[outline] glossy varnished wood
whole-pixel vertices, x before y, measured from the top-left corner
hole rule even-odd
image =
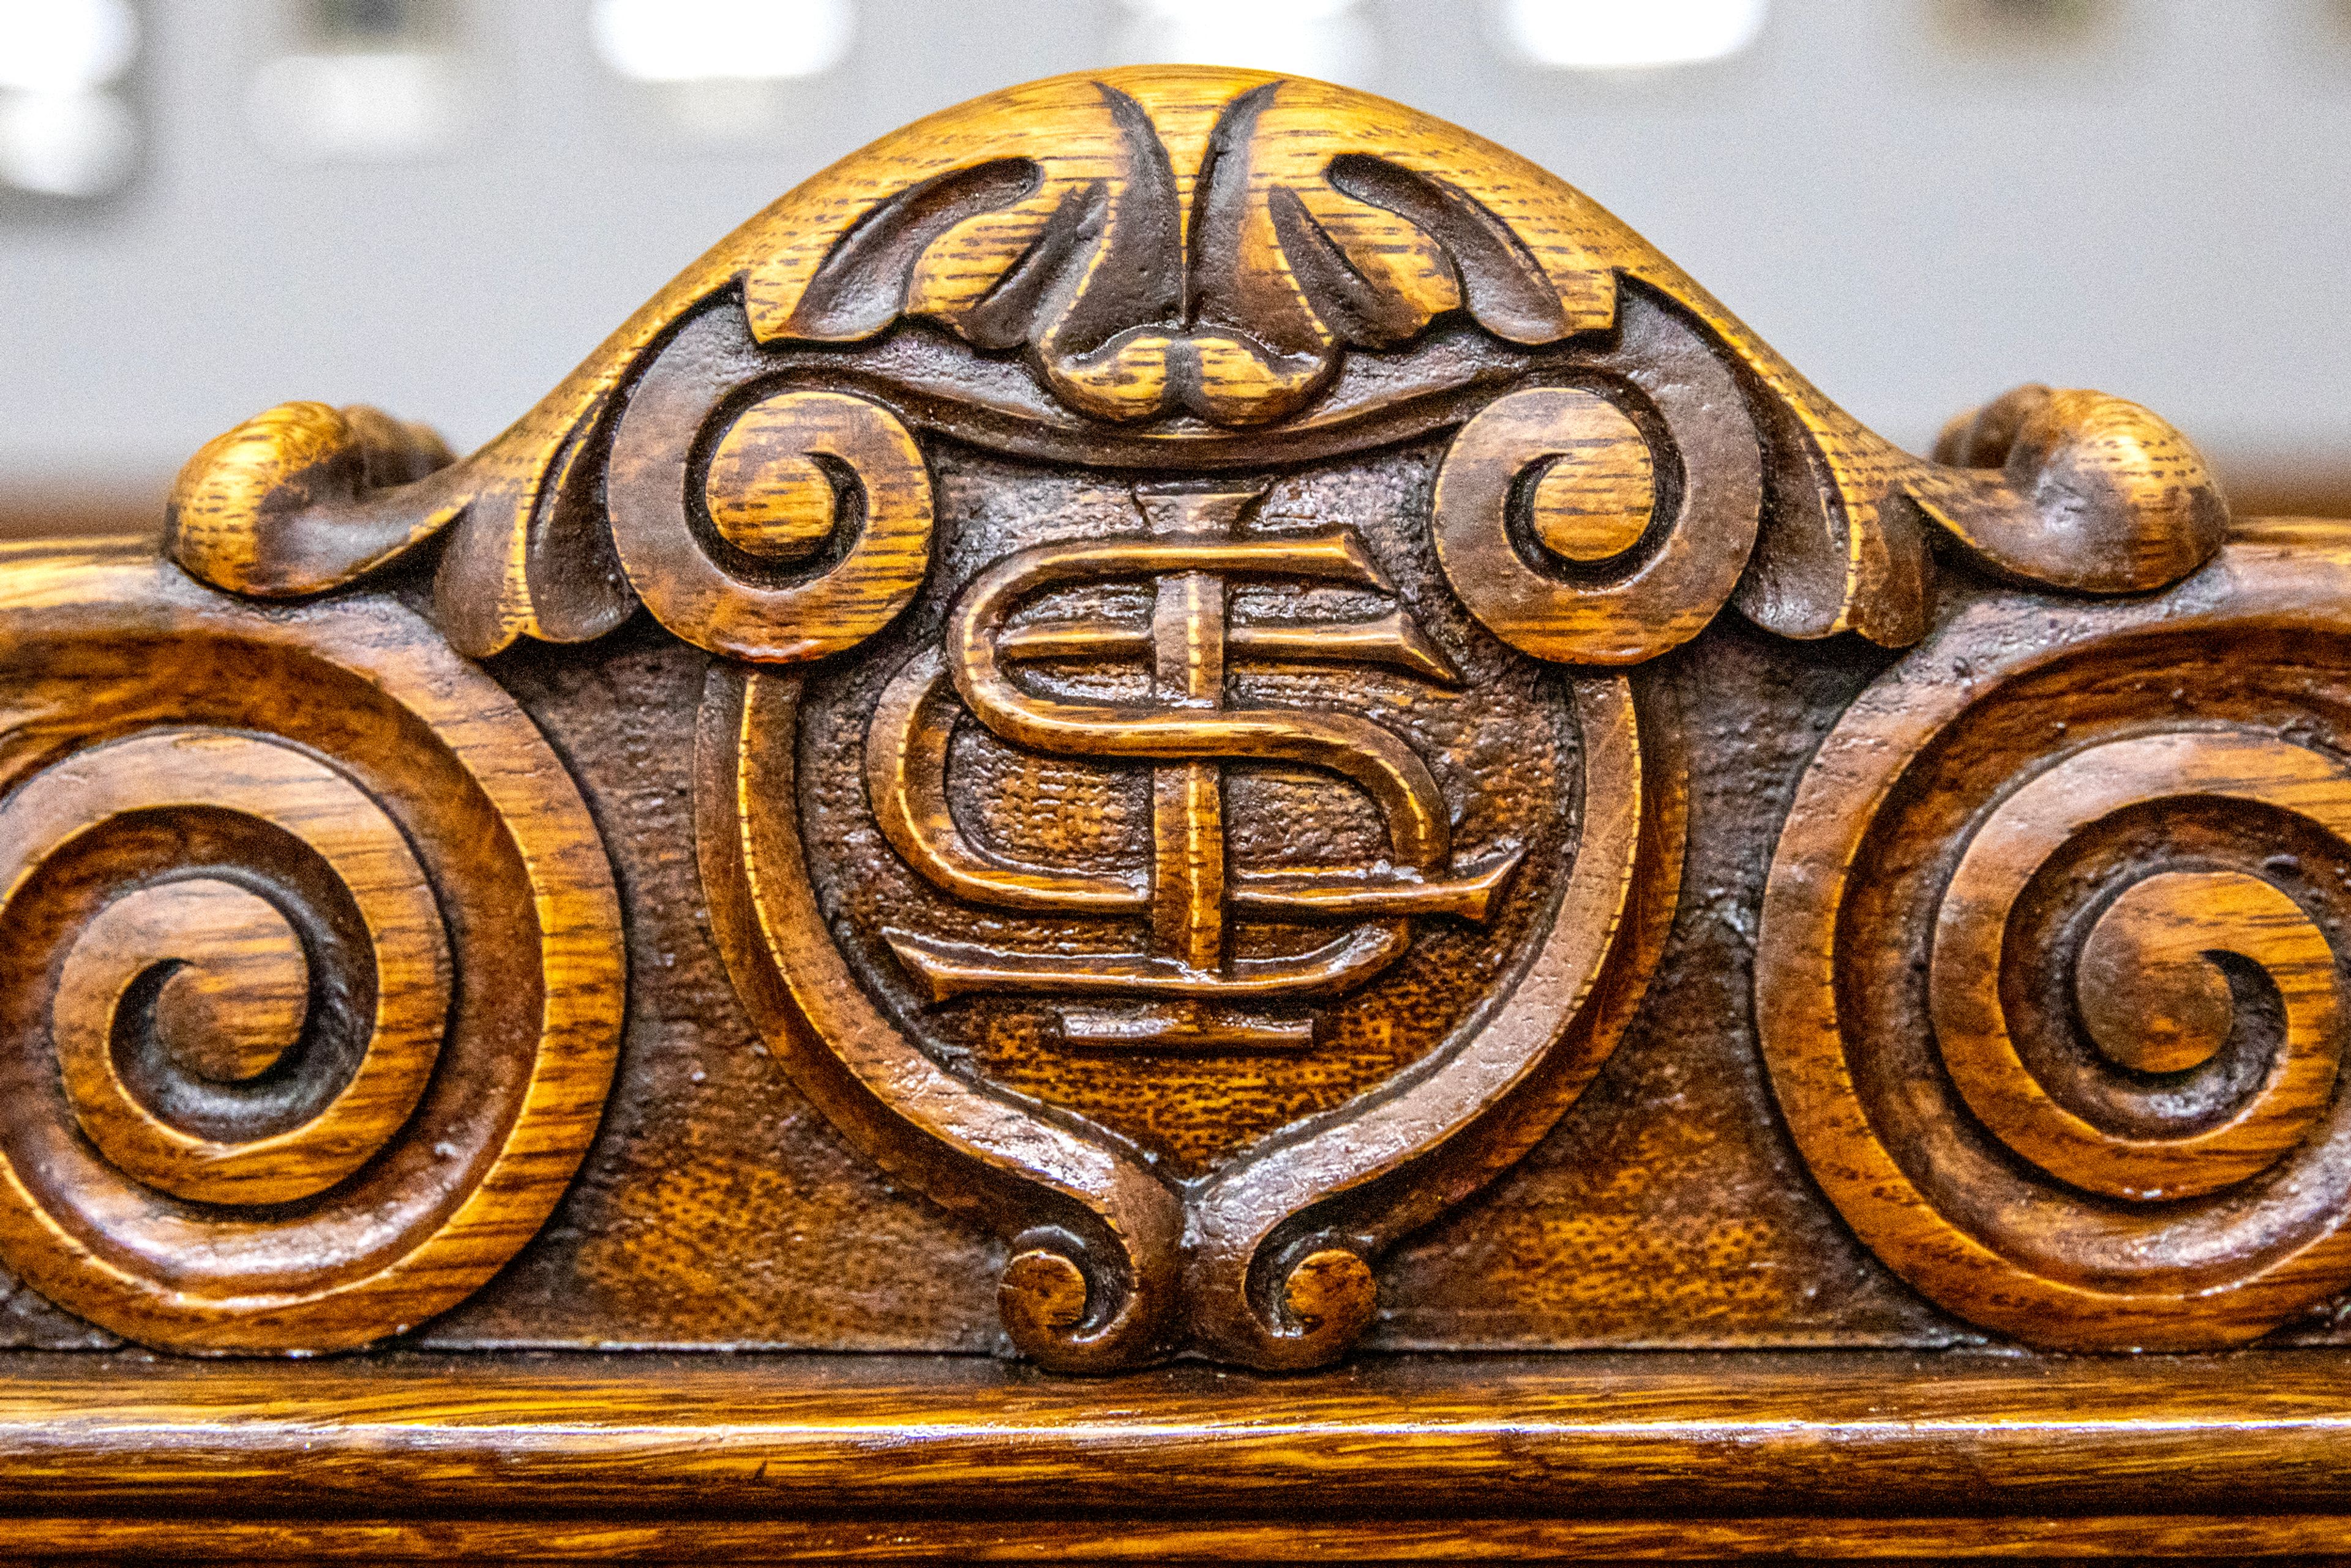
[[[689,1511],[732,1549],[791,1552],[827,1539],[879,1555],[1033,1547],[1052,1555],[1298,1552],[1468,1560],[1531,1548],[1677,1555],[1865,1546],[1872,1555],[2059,1544],[2055,1531],[1995,1522],[2022,1513],[2071,1515],[2077,1548],[2307,1551],[2351,1511],[2351,1415],[2335,1356],[2310,1352],[2136,1364],[1970,1355],[1630,1355],[1409,1362],[1375,1358],[1345,1372],[1271,1380],[1197,1367],[1072,1382],[989,1361],[890,1358],[392,1358],[273,1371],[26,1357],[0,1392],[0,1500],[12,1515],[100,1516],[126,1508],[211,1511],[230,1497],[255,1521],[411,1518],[409,1547],[462,1542],[468,1522],[510,1552],[531,1548],[504,1518],[549,1512],[580,1531],[573,1543],[677,1547],[695,1538],[625,1520]],[[314,1526],[241,1538],[284,1552],[335,1535]],[[347,1545],[400,1542],[400,1530],[352,1526]],[[1482,1521],[1518,1520],[1498,1541],[1481,1541]],[[161,1528],[113,1539],[162,1542]]]
[[[373,409],[281,404],[197,452],[173,489],[162,553],[31,550],[0,560],[0,1342],[86,1351],[0,1356],[0,1551],[16,1556],[1208,1561],[2310,1553],[2351,1543],[2351,535],[2232,514],[2194,445],[2146,408],[2030,383],[1953,421],[1930,460],[1863,429],[1665,258],[1567,184],[1463,131],[1355,91],[1255,72],[1168,67],[1053,78],[941,112],[821,172],[694,263],[519,422],[470,456]],[[215,1367],[122,1353],[117,1335],[174,1352],[348,1359]]]

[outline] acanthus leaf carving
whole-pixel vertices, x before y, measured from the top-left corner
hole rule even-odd
[[[1051,78],[932,116],[793,191],[681,275],[524,419],[474,455],[423,478],[360,461],[371,437],[276,410],[199,455],[175,493],[171,549],[192,572],[235,591],[283,596],[322,591],[385,567],[445,531],[434,613],[461,651],[486,655],[525,635],[564,643],[602,635],[636,607],[602,512],[603,473],[621,403],[684,321],[716,308],[738,309],[770,374],[857,372],[904,395],[897,416],[1005,444],[1122,464],[1217,466],[1239,450],[1312,455],[1467,419],[1493,388],[1606,346],[1628,285],[1648,289],[1684,317],[1735,374],[1766,468],[1759,540],[1723,540],[1742,613],[1782,635],[1813,638],[1853,629],[1890,646],[1915,642],[1928,622],[1928,530],[1946,530],[1996,570],[2076,592],[2140,591],[2175,580],[2215,549],[2224,505],[2189,445],[2159,420],[2118,400],[2055,402],[2010,471],[1941,465],[1898,452],[1829,402],[1680,271],[1582,194],[1468,132],[1343,89],[1258,73],[1155,68]],[[781,648],[806,632],[782,628],[757,639]]]

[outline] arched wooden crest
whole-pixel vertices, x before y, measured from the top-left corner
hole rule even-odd
[[[1731,610],[1771,635],[1974,646],[1985,587],[2066,606],[2062,640],[2135,635],[2140,622],[2074,601],[2167,590],[2220,549],[2228,514],[2192,447],[2144,409],[2095,393],[2025,388],[1953,427],[1939,463],[1900,453],[1834,407],[1675,267],[1565,183],[1468,133],[1365,94],[1258,72],[1157,68],[1055,78],[951,109],[873,144],[788,194],[685,271],[514,427],[467,459],[372,411],[288,403],[215,440],[182,475],[170,517],[171,559],[227,594],[299,601],[430,570],[431,662],[602,637],[638,611],[711,656],[695,737],[695,847],[714,934],[743,1005],[801,1088],[863,1152],[1005,1239],[998,1300],[1013,1343],[1053,1367],[1103,1370],[1186,1351],[1270,1368],[1330,1361],[1372,1322],[1382,1252],[1517,1160],[1569,1109],[1639,1008],[1677,904],[1689,758],[1658,664]],[[2332,1082],[2339,1028],[2325,930],[2257,871],[2205,865],[2118,893],[2081,939],[2090,1034],[2154,1073],[2189,1050],[2109,1018],[2119,976],[2185,974],[2206,1035],[2229,1027],[2179,909],[2225,898],[2281,990],[2285,1044],[2184,1109],[2082,1081],[2072,1110],[2032,1099],[2036,1058],[2001,1014],[2000,932],[2067,837],[2137,800],[2230,792],[2339,834],[2335,764],[2243,736],[2189,748],[2116,721],[2112,751],[2069,761],[2105,794],[2030,783],[1983,824],[1944,895],[1927,1007],[1969,1113],[2048,1169],[2128,1205],[2266,1179]],[[326,947],[278,936],[280,883],[214,877],[83,909],[105,957],[59,971],[52,1058],[77,1126],[123,1176],[187,1204],[318,1198],[369,1157],[339,1137],[297,1173],[268,1141],[306,1116],[392,1125],[448,1077],[426,1004],[482,977],[413,893],[426,880],[358,803],[318,851],[376,937],[382,1006],[367,1050],[211,1152],[204,1090],[166,1115],[103,1036],[108,1011],[199,930],[254,1007],[225,1019],[199,984],[162,980],[151,1027],[241,1068]],[[1830,747],[1789,828],[1761,963],[1767,1049],[1800,1147],[1864,1238],[1937,1300],[2035,1338],[2031,1311],[1974,1312],[1957,1253],[1914,1239],[1946,1224],[2036,1280],[2064,1274],[1992,1241],[1934,1155],[1887,1155],[1918,1189],[1910,1229],[1884,1220],[1883,1097],[1903,1024],[1845,1019],[1839,932],[1855,842],[1907,830]],[[219,787],[267,824],[349,787],[400,817],[369,777],[266,753]],[[17,1216],[0,1223],[0,1252],[125,1333],[151,1322],[75,1279]],[[70,841],[57,790],[29,784],[0,806],[31,879]],[[2295,1210],[2296,1286],[2248,1287],[2248,1322],[2342,1277],[2318,1221]],[[2141,1176],[2097,1117],[2199,1143],[2192,1175]],[[1922,736],[1967,714],[1908,701],[1901,674],[1847,719]],[[579,942],[601,941],[593,869],[564,849]],[[523,875],[577,827],[554,807],[517,833]],[[325,628],[336,599],[280,622],[223,600],[224,625]],[[153,727],[89,744],[204,750],[215,743]],[[2257,1079],[2277,1114],[2213,1108]],[[250,1325],[203,1343],[307,1344]]]

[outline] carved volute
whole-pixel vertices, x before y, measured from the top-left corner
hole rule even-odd
[[[1933,460],[1900,452],[1844,414],[1672,264],[1566,183],[1469,133],[1360,92],[1256,72],[1167,68],[1053,78],[938,113],[830,167],[721,241],[502,435],[468,457],[378,412],[289,402],[204,447],[174,490],[164,556],[27,554],[0,578],[0,1260],[49,1301],[114,1334],[177,1351],[327,1351],[410,1331],[507,1272],[442,1343],[969,1349],[999,1342],[1058,1371],[1107,1372],[1187,1354],[1271,1370],[1330,1364],[1372,1333],[1389,1350],[1669,1343],[1937,1343],[1983,1333],[2041,1347],[2198,1349],[2254,1338],[2351,1287],[2351,1090],[2342,1071],[2351,865],[2351,586],[2339,542],[2232,520],[2194,448],[2145,409],[2093,392],[2027,387],[1954,423]],[[1433,1300],[1431,1246],[1542,1300],[1605,1298],[1617,1277],[1699,1310],[1590,1331],[1494,1328]],[[1703,1314],[1747,1290],[1750,1245],[1844,1280],[1843,1303],[1761,1283],[1743,1325],[1709,1341]],[[1628,1234],[1705,1212],[1716,1263],[1641,1262]],[[822,1229],[849,1283],[808,1307],[789,1252]],[[1677,1137],[1726,1151],[1667,1169]]]

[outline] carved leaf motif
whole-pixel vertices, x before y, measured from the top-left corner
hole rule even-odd
[[[1345,348],[1395,349],[1457,306],[1505,340],[1539,345],[1607,321],[1614,305],[1604,288],[1562,289],[1526,246],[1478,199],[1451,182],[1365,152],[1332,152],[1324,140],[1295,137],[1280,107],[1292,83],[1268,80],[1228,99],[1216,115],[1195,170],[1180,182],[1153,111],[1122,89],[1098,81],[1099,110],[1071,104],[1068,133],[1037,135],[1035,152],[931,177],[884,200],[846,232],[797,294],[784,282],[768,304],[759,274],[752,278],[754,329],[765,340],[845,340],[872,336],[902,313],[934,318],[984,350],[1026,346],[1057,396],[1093,417],[1122,423],[1182,411],[1219,425],[1259,424],[1291,413],[1327,384]],[[1589,281],[1586,264],[1565,276]]]
[[[1805,639],[1854,630],[1889,646],[1915,642],[1929,622],[1928,529],[1945,529],[1996,571],[2074,591],[2142,591],[2176,579],[2211,553],[2226,512],[2192,448],[2146,411],[2089,394],[2058,393],[1991,469],[1941,466],[1898,451],[1847,416],[1667,260],[1575,190],[1509,152],[1444,122],[1326,83],[1200,68],[1141,68],[1037,81],[942,112],[877,142],[788,193],[679,276],[534,409],[477,454],[432,474],[381,456],[427,453],[422,438],[305,403],[274,411],[204,449],[182,477],[172,521],[172,553],[204,580],[242,592],[287,597],[340,587],[444,534],[434,616],[461,652],[487,655],[527,635],[561,643],[601,636],[636,609],[643,574],[622,568],[606,505],[612,442],[632,389],[694,319],[732,313],[746,340],[712,362],[727,392],[786,375],[893,396],[907,424],[1061,460],[1115,466],[1211,466],[1323,455],[1466,420],[1497,388],[1608,354],[1627,285],[1665,302],[1729,370],[1762,455],[1763,496],[1756,539],[1722,536],[1740,610],[1768,631]],[[829,632],[798,624],[762,644],[815,647]]]

